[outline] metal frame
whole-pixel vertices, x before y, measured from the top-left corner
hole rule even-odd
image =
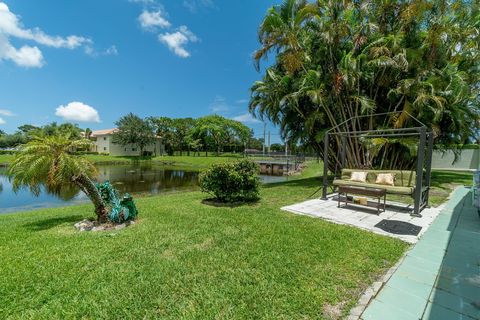
[[[413,196],[414,200],[413,216],[421,216],[420,212],[429,205],[429,194],[431,179],[431,169],[433,145],[433,132],[424,124],[410,114],[406,113],[409,117],[419,124],[417,127],[370,130],[346,131],[334,131],[342,126],[346,126],[350,122],[360,118],[369,117],[384,116],[401,113],[399,112],[391,112],[387,113],[359,116],[350,118],[333,128],[327,131],[324,137],[324,162],[323,185],[322,199],[326,200],[328,191],[328,165],[329,159],[328,155],[329,147],[329,140],[331,135],[336,135],[341,137],[342,141],[342,149],[340,155],[340,161],[341,169],[345,168],[346,146],[346,137],[355,138],[362,137],[366,138],[391,137],[418,137],[419,141],[417,151],[416,176],[415,187]],[[425,171],[425,180],[424,177],[424,169]]]

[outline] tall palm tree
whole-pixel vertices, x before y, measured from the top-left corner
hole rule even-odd
[[[86,139],[72,140],[67,136],[54,135],[45,137],[34,137],[33,140],[22,146],[20,151],[8,169],[8,173],[12,180],[14,189],[17,190],[22,187],[28,187],[34,194],[38,195],[43,184],[50,189],[57,189],[67,185],[75,185],[81,189],[89,198],[94,205],[98,221],[106,222],[108,211],[102,198],[92,179],[96,174],[96,169],[90,161],[84,158],[74,155],[74,150],[87,148],[91,145],[90,141]]]
[[[303,68],[303,65],[306,59],[302,44],[303,39],[302,35],[305,31],[302,26],[311,17],[315,7],[304,0],[284,0],[281,5],[275,6],[269,10],[260,27],[258,33],[260,42],[262,47],[255,52],[254,56],[257,69],[259,69],[259,63],[262,58],[266,58],[267,54],[272,50],[276,50],[283,65],[289,72],[293,73],[298,70]]]

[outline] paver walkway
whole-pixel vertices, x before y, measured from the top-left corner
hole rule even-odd
[[[372,301],[360,318],[364,320],[426,319],[431,320],[480,319],[480,219],[477,213],[477,209],[473,207],[469,188],[459,188],[453,193],[451,198],[439,215],[414,247],[407,254],[405,258],[398,268]]]
[[[441,210],[441,207],[435,208],[433,207],[423,210],[421,217],[412,217],[408,211],[402,210],[392,209],[388,206],[386,211],[376,215],[376,209],[366,208],[350,205],[352,206],[337,208],[338,202],[332,198],[327,200],[317,199],[310,200],[283,207],[282,210],[288,211],[297,214],[306,215],[327,220],[339,224],[347,224],[379,234],[397,238],[409,243],[416,243],[418,239],[427,229],[435,219]],[[412,235],[397,233],[391,233],[378,228],[377,224],[384,220],[406,222],[421,228],[419,235]]]

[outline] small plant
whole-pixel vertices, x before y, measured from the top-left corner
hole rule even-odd
[[[109,211],[108,216],[109,221],[117,223],[122,223],[128,221],[133,220],[137,217],[138,213],[136,206],[131,195],[126,193],[121,200],[118,194],[118,191],[110,184],[109,180],[101,184],[97,184],[96,186],[100,193],[102,199],[107,207]]]
[[[199,183],[202,191],[213,195],[216,201],[225,203],[254,201],[259,199],[259,182],[258,173],[259,169],[257,164],[249,160],[241,160],[239,161],[212,165],[211,167],[200,175]]]

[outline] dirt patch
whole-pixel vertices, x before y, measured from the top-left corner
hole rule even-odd
[[[345,306],[345,302],[341,302],[335,305],[327,304],[326,303],[323,307],[323,314],[327,320],[334,320],[341,319],[344,306]]]
[[[75,224],[74,226],[78,231],[82,232],[87,231],[91,231],[95,232],[100,231],[119,230],[127,227],[136,223],[135,221],[128,221],[121,224],[116,224],[111,222],[105,223],[100,223],[94,220],[85,219]]]
[[[215,242],[213,238],[208,238],[201,243],[193,245],[193,248],[200,251],[204,251],[209,249],[209,248],[213,247],[213,246]]]
[[[162,252],[161,256],[166,259],[169,260],[175,260],[176,258],[176,256],[173,250],[169,249],[166,249],[166,250]]]

